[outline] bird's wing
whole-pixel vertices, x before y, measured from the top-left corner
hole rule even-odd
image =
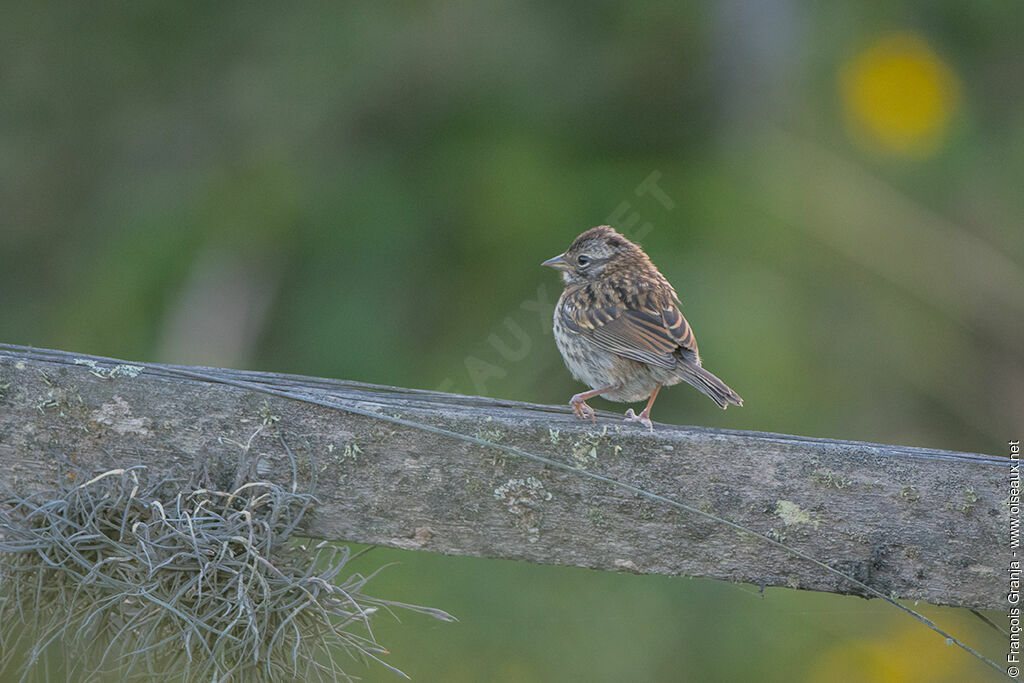
[[[571,331],[583,335],[605,350],[630,359],[669,369],[675,368],[677,362],[676,351],[681,348],[692,352],[696,357],[697,348],[692,330],[674,302],[670,301],[661,306],[632,307],[613,305],[603,307],[570,305],[561,307],[562,321]]]

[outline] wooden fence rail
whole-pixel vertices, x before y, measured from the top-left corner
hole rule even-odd
[[[467,435],[500,446],[510,446],[672,499],[770,536],[891,596],[976,608],[1003,606],[1009,555],[1006,498],[1010,461],[995,456],[764,433],[659,425],[654,433],[601,412],[596,424],[578,421],[565,408],[280,374],[136,363],[0,344],[0,485],[23,492],[52,488],[61,478],[141,464],[157,475],[205,472],[232,480],[240,468],[252,467],[256,479],[311,486],[319,500],[305,531],[312,537],[446,553],[644,573],[682,574],[771,586],[861,594],[855,585],[760,538],[604,481],[487,446],[383,419],[397,418]]]

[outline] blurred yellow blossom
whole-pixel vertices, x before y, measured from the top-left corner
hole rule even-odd
[[[840,71],[840,85],[845,113],[853,134],[868,145],[898,155],[925,157],[937,151],[945,139],[949,123],[959,102],[959,84],[956,74],[929,46],[921,36],[904,32],[885,36],[847,61]]]
[[[872,639],[845,639],[837,641],[831,649],[824,650],[812,663],[804,680],[810,683],[842,681],[853,683],[956,683],[972,680],[972,671],[975,678],[980,665],[960,649],[946,643],[932,631],[917,623],[907,623],[893,631],[887,631]]]

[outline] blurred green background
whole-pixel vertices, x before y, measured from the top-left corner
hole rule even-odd
[[[724,412],[686,386],[662,393],[654,415],[660,421],[999,453],[1020,433],[1024,404],[1024,89],[1024,16],[1013,3],[911,2],[487,2],[294,5],[273,3],[8,3],[0,26],[0,289],[0,341],[144,360],[246,367],[561,404],[580,388],[562,366],[548,329],[559,287],[557,276],[538,267],[587,227],[610,222],[641,242],[678,291],[708,366],[744,396],[745,407]],[[366,568],[400,558],[377,582],[378,595],[446,608],[462,620],[452,626],[411,615],[400,625],[380,619],[376,631],[398,665],[419,681],[979,680],[989,675],[981,665],[889,607],[862,600],[724,584],[377,550],[364,559]],[[925,612],[999,661],[1006,643],[967,613],[925,607]],[[353,663],[350,672],[371,681],[397,680],[390,672]]]

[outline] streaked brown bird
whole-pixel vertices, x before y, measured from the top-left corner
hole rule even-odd
[[[649,414],[660,387],[686,381],[724,408],[731,404],[742,406],[742,398],[714,375],[702,367],[694,334],[679,308],[680,302],[673,288],[641,248],[608,226],[598,226],[580,234],[567,251],[541,264],[560,270],[566,286],[555,307],[553,329],[557,345],[569,370],[575,378],[590,386],[592,390],[573,395],[569,405],[578,417],[594,419],[594,410],[585,402],[598,394],[611,401],[632,402],[648,399],[646,406],[638,416],[630,408],[625,414],[628,421],[638,421],[653,430]]]

